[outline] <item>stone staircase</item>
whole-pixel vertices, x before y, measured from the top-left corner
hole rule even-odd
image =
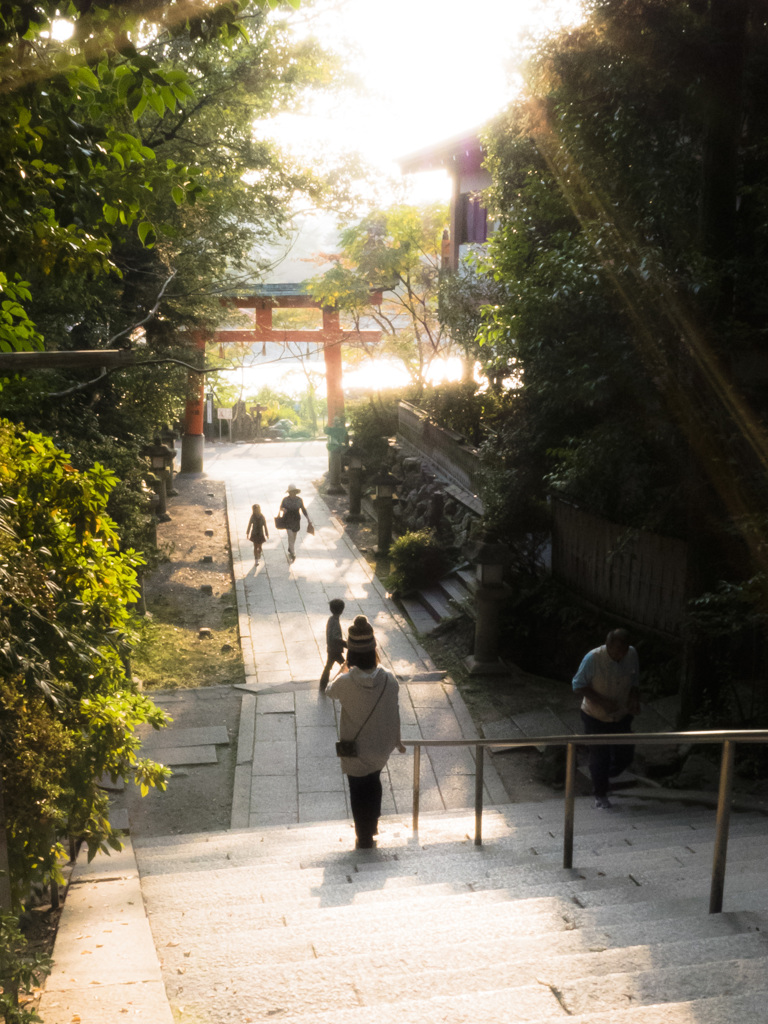
[[[474,577],[470,569],[465,566],[454,570],[436,584],[421,589],[412,595],[401,597],[398,600],[417,632],[423,635],[431,633],[438,625],[456,618],[462,612],[474,618],[474,605],[471,587]]]
[[[628,799],[616,813],[596,812],[586,800],[578,800],[573,871],[562,870],[562,804],[558,801],[486,809],[483,847],[472,845],[470,811],[423,816],[417,837],[403,818],[384,818],[377,851],[353,851],[350,823],[337,822],[134,841],[144,897],[175,1021],[197,1024],[244,1024],[275,1019],[300,1024],[444,1024],[570,1020],[582,1024],[716,1024],[768,1019],[768,819],[756,813],[733,813],[723,915],[707,914],[714,831],[714,814],[706,809]]]

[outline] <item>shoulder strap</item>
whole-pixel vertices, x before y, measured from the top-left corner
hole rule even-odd
[[[388,677],[385,676],[385,681],[381,691],[373,707],[353,738],[353,741],[357,739],[365,725],[372,715],[378,705],[386,689],[388,682]]]

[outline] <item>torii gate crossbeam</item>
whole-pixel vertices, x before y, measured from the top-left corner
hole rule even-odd
[[[374,343],[381,340],[381,331],[373,330],[343,331],[340,326],[338,309],[322,305],[306,292],[305,285],[266,285],[258,287],[258,294],[222,298],[222,305],[244,309],[254,309],[254,328],[215,331],[212,335],[196,331],[195,344],[204,351],[207,340],[222,343],[293,343],[322,344],[325,364],[329,424],[334,423],[337,416],[344,414],[341,347],[344,342],[358,340]],[[201,472],[203,467],[203,417],[205,382],[202,375],[190,375],[190,380],[180,467],[183,472]],[[274,308],[311,308],[322,309],[323,324],[321,330],[282,330],[273,326],[272,316]],[[372,291],[369,300],[372,305],[381,305],[382,291]]]

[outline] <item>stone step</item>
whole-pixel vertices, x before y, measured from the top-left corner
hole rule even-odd
[[[702,941],[721,937],[728,938],[764,927],[765,921],[746,915],[723,914],[636,922],[626,920],[609,930],[582,928],[530,931],[510,928],[504,920],[477,921],[457,929],[445,921],[439,928],[415,926],[382,940],[379,927],[364,946],[355,941],[353,932],[307,932],[283,926],[244,935],[218,921],[215,928],[226,937],[222,956],[235,970],[242,964],[252,967],[272,964],[332,961],[358,960],[368,970],[382,970],[398,962],[433,970],[465,961],[481,967],[519,958],[585,955],[589,952],[602,954],[620,948],[644,947],[681,941],[681,926],[689,940]],[[164,957],[167,974],[182,968],[193,955],[204,962],[213,930],[206,930],[202,916],[186,920],[181,917],[151,917],[156,945]],[[217,957],[218,940],[209,954]]]
[[[472,889],[473,883],[425,883],[419,878],[394,880],[397,885],[381,887],[356,887],[350,891],[338,886],[315,891],[307,890],[273,894],[261,901],[262,892],[251,893],[244,903],[244,890],[222,892],[214,886],[209,896],[220,903],[229,923],[247,929],[266,928],[295,921],[300,916],[308,921],[314,911],[321,911],[330,919],[343,919],[345,924],[364,924],[374,904],[379,923],[418,909],[420,914],[442,920],[448,912],[467,915],[474,911],[487,916],[485,908],[491,905],[539,901],[556,899],[566,906],[589,906],[588,897],[592,891],[599,892],[601,907],[609,901],[615,904],[650,898],[647,889],[641,893],[630,879],[620,878],[545,882],[538,885],[510,886],[506,878],[483,879],[483,888]],[[194,896],[188,899],[185,889],[169,895],[167,891],[148,885],[144,888],[156,914],[180,914],[191,920],[196,906]],[[697,907],[707,906],[703,890]],[[519,912],[527,914],[529,908],[521,907]]]
[[[442,997],[505,988],[513,998],[515,988],[528,985],[543,984],[557,992],[584,989],[588,999],[598,990],[604,978],[610,986],[616,978],[628,977],[627,993],[634,979],[646,975],[650,964],[658,957],[667,973],[684,969],[707,970],[701,966],[728,962],[764,964],[768,948],[767,937],[756,933],[669,943],[653,951],[646,946],[534,956],[520,948],[508,958],[500,954],[481,963],[467,944],[445,951],[443,962],[428,966],[420,961],[416,967],[404,947],[397,950],[389,961],[383,958],[374,964],[363,954],[336,957],[330,971],[328,960],[322,957],[303,963],[298,973],[295,964],[282,964],[238,973],[228,978],[229,984],[252,986],[256,1008],[263,1014],[278,1005],[284,992],[290,991],[292,1004],[309,1005],[314,994],[331,982],[339,998],[339,1007],[353,1005],[356,997],[364,1007],[429,998],[439,992]],[[190,971],[205,970],[205,962],[196,950],[187,959]]]
[[[322,949],[326,955],[341,956],[357,951],[372,955],[377,951],[384,954],[393,946],[404,944],[417,950],[425,946],[465,942],[483,945],[516,936],[522,939],[547,934],[551,945],[555,933],[568,933],[568,924],[555,900],[528,901],[537,904],[535,908],[512,907],[506,899],[495,902],[471,900],[471,895],[450,900],[451,913],[434,903],[424,906],[415,901],[408,906],[399,906],[396,913],[372,914],[370,907],[316,908],[276,916],[268,926],[253,912],[253,927],[248,927],[242,921],[247,915],[228,911],[225,907],[200,906],[198,913],[186,915],[179,909],[170,914],[158,911],[158,900],[153,896],[146,899],[157,948],[166,956],[180,945],[186,953],[195,948],[202,959],[223,957],[228,961],[234,957],[247,964],[257,950],[273,949],[285,958],[284,947],[295,945],[298,952],[286,959],[314,959]],[[365,945],[360,945],[360,936],[365,935]]]
[[[615,1009],[605,1012],[595,1012],[568,1018],[570,1024],[733,1024],[737,1022],[748,1022],[752,1024],[764,1020],[768,991],[764,988],[753,992],[729,996],[721,996],[674,1003],[663,1003],[646,1006],[637,1006],[625,1011]],[[530,1024],[551,1024],[542,1020]]]
[[[512,989],[500,988],[456,995],[439,995],[409,1001],[405,1019],[423,1024],[474,1024],[485,1019],[504,1024],[547,1024],[564,1019],[564,1012],[555,992],[540,984],[519,986]],[[234,986],[226,1004],[234,1012],[217,1017],[216,1021],[278,1018],[296,1024],[358,1024],[362,1019],[367,1024],[403,1024],[403,1007],[400,1002],[360,1006],[359,999],[342,1006],[335,996],[331,975],[324,993],[313,993],[305,1003],[293,987],[287,989],[269,1005],[261,1001],[259,991]],[[577,1024],[693,1024],[731,1024],[735,1021],[761,1021],[765,1003],[765,990],[744,994],[634,1007],[630,1010],[613,1010],[567,1018]],[[210,1004],[211,993],[203,978],[178,979],[185,1011],[195,1019],[195,1013]],[[207,1013],[202,1019],[212,1020]]]
[[[434,615],[420,600],[415,597],[400,597],[399,601],[417,633],[422,635],[431,633],[439,623],[439,616]]]
[[[634,873],[628,873],[627,878],[633,883],[622,892],[622,898],[627,906],[632,905],[632,914],[643,913],[650,907],[652,913],[658,913],[667,902],[673,904],[690,901],[690,906],[700,910],[708,907],[711,883],[709,878],[703,875],[692,878],[681,871],[678,876],[668,874],[658,880],[651,877],[638,879]],[[764,872],[742,873],[735,869],[728,876],[724,896],[724,908],[734,910],[761,909],[764,903],[755,901],[755,894],[760,895],[765,888],[766,877]],[[573,900],[581,906],[591,911],[603,910],[613,913],[617,904],[613,889],[607,886],[602,890],[595,888],[581,891]]]
[[[199,873],[205,872],[205,885],[217,885],[219,880],[227,881],[229,876],[246,881],[253,877],[253,885],[264,892],[271,888],[302,886],[364,884],[380,884],[379,877],[386,877],[389,882],[399,877],[419,877],[433,881],[449,881],[482,875],[489,870],[506,871],[510,878],[557,879],[562,869],[561,863],[524,852],[519,853],[505,848],[478,848],[470,850],[450,847],[442,851],[434,850],[420,855],[419,850],[401,850],[391,854],[385,850],[373,850],[365,861],[353,852],[325,861],[321,857],[314,863],[271,860],[258,861],[254,872],[254,864],[248,857],[228,856],[197,862],[195,871],[190,871],[186,865],[165,860],[155,864],[155,858],[140,858],[142,877],[148,884],[167,875],[173,875],[176,884],[198,889],[201,883]],[[578,876],[597,875],[600,870],[599,866]]]
[[[489,928],[497,921],[503,930],[514,922],[529,935],[535,931],[572,927],[589,928],[615,927],[624,923],[630,898],[637,901],[630,911],[633,922],[649,921],[675,914],[701,916],[707,907],[706,888],[699,894],[690,884],[683,891],[694,895],[688,900],[664,898],[649,902],[647,892],[628,882],[624,895],[612,881],[593,888],[584,882],[581,889],[548,885],[516,892],[503,886],[496,890],[447,894],[438,890],[417,890],[409,899],[407,893],[396,893],[389,902],[377,904],[375,917],[382,936],[394,933],[407,922],[409,929],[447,930],[447,934],[457,940],[456,930],[479,925]],[[371,917],[371,908],[351,891],[342,905],[326,904],[322,889],[313,899],[293,900],[286,904],[272,903],[262,904],[245,889],[241,889],[239,902],[224,902],[215,895],[216,913],[211,915],[206,909],[211,904],[180,899],[177,894],[147,887],[146,898],[154,923],[165,918],[169,927],[183,919],[188,928],[199,922],[194,934],[206,934],[212,925],[205,926],[206,913],[215,921],[222,921],[226,931],[234,926],[239,934],[270,928],[305,929],[307,935],[321,935],[326,932],[350,934],[365,928]]]
[[[220,948],[225,947],[228,956],[237,956],[238,949],[243,963],[295,962],[323,957],[347,957],[353,954],[377,962],[391,951],[406,950],[412,959],[411,971],[425,962],[439,967],[450,961],[450,956],[438,956],[440,947],[475,946],[472,964],[501,962],[504,958],[557,956],[623,947],[697,940],[735,934],[733,921],[744,919],[745,915],[701,915],[701,902],[697,903],[699,916],[630,921],[603,928],[572,928],[562,914],[517,915],[508,908],[484,915],[476,902],[470,913],[463,912],[468,904],[445,907],[442,915],[421,913],[423,907],[404,908],[399,920],[369,912],[351,923],[342,914],[334,917],[305,914],[300,918],[275,916],[270,923],[240,911],[223,910],[214,916],[203,907],[167,914],[151,914],[152,931],[165,959],[190,955],[192,949],[199,960],[215,959]],[[356,939],[367,926],[365,947],[358,946]]]
[[[668,869],[676,870],[673,862],[681,863],[690,870],[707,873],[711,871],[715,845],[713,841],[675,845],[644,846],[605,847],[599,850],[574,849],[574,865],[583,868],[591,867],[606,870],[622,869],[630,864],[643,874],[655,863],[661,870],[666,863]],[[756,836],[736,837],[730,838],[727,853],[727,865],[747,865],[751,862],[761,863],[765,858],[765,842],[755,842]]]
[[[473,602],[473,596],[470,590],[460,576],[454,574],[440,580],[438,585],[442,590],[447,598],[460,608],[464,608],[465,604]]]
[[[635,979],[644,979],[652,955],[646,946],[532,958],[521,949],[510,960],[499,956],[480,967],[469,946],[462,947],[458,958],[455,950],[450,960],[436,967],[413,966],[404,947],[391,960],[372,964],[366,955],[339,956],[331,963],[322,956],[303,964],[299,972],[294,964],[235,970],[227,975],[228,984],[240,990],[249,989],[250,1006],[263,1018],[273,1013],[289,993],[289,1011],[311,1004],[324,989],[335,993],[340,1010],[360,1003],[364,1008],[427,998],[437,993],[444,997],[504,988],[513,999],[517,988],[539,984],[555,991],[562,1004],[562,993],[586,992],[583,1002],[589,1004],[604,982],[617,988],[625,981],[618,1006]],[[754,980],[765,961],[767,947],[764,935],[753,934],[667,944],[663,950],[665,992],[683,991],[686,972],[698,977],[714,967],[724,980],[717,961],[737,966],[742,975]],[[182,951],[181,958],[187,961],[188,969],[205,985],[202,974],[210,970],[203,950]],[[616,965],[627,970],[611,971]]]
[[[456,617],[456,609],[450,604],[449,600],[442,589],[438,584],[420,589],[419,594],[419,598],[432,615],[440,620],[447,620]]]
[[[202,835],[198,842],[173,842],[166,848],[137,840],[135,846],[140,855],[144,873],[159,873],[164,871],[196,873],[220,862],[221,866],[251,864],[291,866],[296,869],[314,867],[336,873],[376,869],[371,865],[394,858],[406,863],[415,857],[421,859],[458,855],[469,847],[474,861],[485,862],[492,858],[505,859],[510,863],[534,862],[537,857],[558,867],[562,856],[562,832],[546,828],[542,822],[525,829],[518,829],[513,835],[492,837],[479,849],[468,840],[417,845],[405,828],[399,832],[384,825],[385,835],[378,850],[370,854],[351,850],[352,832],[347,823],[338,823],[331,833],[319,832],[315,842],[293,842],[290,830],[280,830],[268,837],[256,831]],[[678,827],[673,823],[658,825],[647,834],[642,826],[624,827],[613,836],[604,832],[589,832],[577,818],[574,854],[576,864],[597,864],[614,856],[623,863],[625,850],[630,864],[639,851],[669,847],[673,843],[704,858],[709,855],[714,833],[709,816],[702,820],[704,828]],[[764,818],[753,822],[736,820],[730,845],[733,860],[751,857],[750,840],[765,838]],[[287,849],[278,841],[283,832],[288,838]]]
[[[296,879],[307,885],[316,881],[344,883],[350,879],[359,881],[366,875],[384,873],[390,878],[409,875],[430,876],[441,881],[491,870],[513,872],[517,867],[556,872],[562,868],[562,842],[558,838],[545,848],[541,843],[537,851],[520,845],[514,847],[488,844],[481,847],[458,844],[448,844],[423,850],[418,847],[382,847],[363,858],[358,850],[338,854],[279,859],[276,853],[255,860],[248,849],[220,850],[192,861],[144,852],[141,859],[143,877],[171,874],[180,878],[189,877],[191,885],[198,885],[195,876],[200,872],[212,873],[233,871],[250,873],[257,864],[259,882]],[[636,842],[621,838],[614,843],[602,839],[598,848],[586,842],[574,844],[574,862],[577,868],[599,871],[623,871],[632,867],[643,870],[649,865],[666,863],[673,871],[681,862],[696,870],[709,871],[714,850],[711,832],[689,843],[675,830],[647,836],[638,831]],[[730,837],[728,863],[758,862],[764,857],[763,843],[757,842],[754,833]]]
[[[217,991],[211,985],[213,978],[189,971],[184,978],[174,979],[176,986],[171,985],[169,995],[174,999],[173,988],[178,986],[179,1000],[190,1019],[215,1022],[252,1020],[261,1021],[276,1019],[294,1024],[315,1024],[322,1021],[330,1024],[403,1024],[404,1007],[398,1002],[363,1006],[353,989],[340,990],[335,987],[333,975],[329,972],[322,984],[309,993],[303,993],[300,976],[294,976],[281,992],[272,996],[259,988],[258,979],[245,974],[236,977],[222,994],[226,996],[226,1017],[222,1014],[214,1018],[204,1011]],[[495,1021],[522,1021],[562,1019],[562,1011],[553,992],[537,984],[519,986],[511,990],[446,996],[438,995],[408,1002],[406,1020],[427,1024],[447,1022],[478,1022],[478,1012]],[[514,1000],[514,1015],[510,1015],[510,1002]]]
[[[240,843],[265,849],[278,847],[282,850],[317,848],[318,852],[348,843],[351,830],[350,821],[337,821],[315,825],[264,826],[258,830],[240,829],[222,832],[135,838],[135,843],[143,849],[157,848],[167,850],[199,850],[201,846],[211,849],[215,845],[234,846]],[[686,807],[682,812],[680,804],[651,800],[644,800],[628,795],[622,797],[614,814],[596,810],[592,799],[587,797],[576,799],[576,835],[607,834],[650,824],[655,828],[678,824],[683,829],[702,823],[715,823],[715,810],[705,807]],[[483,809],[483,835],[488,840],[511,841],[525,829],[552,828],[562,831],[564,812],[562,798],[533,804],[490,805]],[[421,813],[419,839],[421,845],[443,840],[458,841],[475,830],[472,810]],[[383,816],[381,823],[388,836],[400,833],[406,840],[411,838],[410,815]],[[768,817],[734,814],[731,821],[750,820],[763,821],[768,829]]]
[[[456,854],[430,858],[404,857],[367,864],[339,863],[325,867],[282,867],[274,862],[260,865],[255,879],[252,864],[232,862],[205,870],[204,881],[208,895],[224,901],[238,902],[244,886],[257,895],[261,903],[308,897],[322,888],[324,900],[337,902],[333,892],[338,889],[338,902],[349,901],[349,894],[381,889],[383,879],[388,889],[387,898],[396,899],[393,888],[442,885],[457,890],[506,887],[510,892],[533,886],[556,887],[565,891],[569,882],[580,883],[612,877],[629,880],[637,887],[666,888],[680,880],[698,890],[710,884],[712,860],[708,850],[704,855],[679,847],[663,847],[657,850],[624,849],[611,856],[591,857],[585,854],[575,857],[575,871],[564,871],[559,863],[538,858],[510,856],[504,850],[488,851],[481,857]],[[167,887],[166,875],[172,875],[174,893],[181,903],[194,899],[201,886],[201,872],[171,871],[153,872],[142,862],[142,876],[148,892]],[[751,878],[764,876],[761,850],[747,846],[731,857],[729,880],[738,889],[749,886]]]
[[[460,579],[463,584],[471,593],[477,579],[476,572],[468,568],[464,569],[459,569],[455,571],[455,575]]]
[[[625,923],[626,917],[630,913],[634,924],[687,917],[697,919],[707,911],[708,901],[703,894],[682,894],[656,898],[650,893],[651,898],[640,899],[628,907],[609,902],[600,903],[591,899],[589,905],[579,906],[574,902],[562,911],[573,928],[599,928],[612,932]],[[733,919],[748,922],[754,921],[763,927],[764,913],[762,905],[765,900],[765,887],[763,883],[757,890],[725,891],[724,910]],[[580,897],[584,901],[590,894],[582,893]],[[724,915],[712,915],[713,919]]]
[[[740,1021],[760,1022],[766,1001],[766,990],[756,992],[676,1003],[635,1007],[630,1010],[611,1011],[568,1018],[569,1024],[733,1024]],[[506,990],[476,994],[471,1000],[458,998],[421,1001],[411,1006],[408,1019],[427,1024],[475,1024],[480,1019],[492,1020],[497,1024],[551,1024],[552,1020],[564,1021],[562,1012],[532,1018],[529,1003],[511,1006]],[[360,1018],[358,1011],[345,1011],[336,1017],[331,1010],[291,1017],[293,1024],[351,1024]],[[366,1024],[402,1024],[402,1009],[398,1007],[370,1008],[365,1017]]]
[[[623,830],[618,829],[609,833],[582,835],[576,834],[574,838],[574,852],[600,853],[614,849],[652,848],[663,845],[668,845],[673,837],[684,846],[696,847],[703,843],[714,843],[715,831],[714,820],[702,819],[698,825],[670,823],[656,827],[632,826]],[[753,821],[732,820],[729,832],[729,849],[741,846],[768,835],[768,822],[764,819]],[[546,839],[541,838],[533,848],[537,854],[544,856],[556,856],[562,849],[562,835],[551,836],[548,831]]]
[[[194,906],[204,884],[206,900],[214,899],[223,906],[240,906],[246,892],[251,906],[263,907],[273,905],[286,916],[299,907],[346,908],[365,899],[366,903],[376,899],[389,905],[380,907],[380,913],[397,914],[401,903],[434,903],[441,909],[451,892],[457,896],[468,895],[477,901],[480,893],[486,890],[502,890],[506,900],[513,894],[523,898],[558,896],[570,899],[573,893],[591,881],[601,888],[606,888],[606,880],[595,872],[593,879],[585,878],[585,872],[564,870],[491,873],[487,871],[474,875],[468,871],[465,876],[456,870],[423,871],[409,875],[398,872],[367,876],[351,875],[346,879],[335,878],[331,881],[305,881],[295,875],[283,882],[275,878],[261,882],[248,867],[191,876],[181,875],[146,876],[142,878],[143,891],[150,897],[156,897],[158,908],[168,909]],[[635,885],[624,878],[618,878],[614,884]]]
[[[547,978],[547,973],[543,972],[542,982],[555,988],[561,1005],[567,1014],[574,1016],[651,1004],[672,1003],[734,994],[768,988],[768,958],[764,956],[750,959],[733,959],[681,966],[669,966],[660,957],[658,963],[648,965],[649,969],[628,973],[608,974],[600,977],[582,978],[562,983]]]

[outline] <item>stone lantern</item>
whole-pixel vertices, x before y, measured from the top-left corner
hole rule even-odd
[[[379,556],[386,556],[391,545],[393,528],[394,489],[396,482],[395,477],[383,470],[374,481],[377,518],[377,547],[375,553]]]
[[[498,655],[498,623],[500,603],[510,594],[510,588],[503,581],[504,569],[509,559],[509,551],[506,545],[479,540],[470,547],[467,554],[476,567],[476,578],[473,589],[476,615],[473,653],[464,661],[471,675],[490,674],[502,674],[509,670]]]
[[[345,518],[350,522],[359,522],[363,517],[361,512],[362,496],[362,474],[363,466],[362,451],[360,447],[353,443],[348,450],[347,455],[349,490],[349,511]]]
[[[166,474],[173,462],[176,452],[160,441],[160,436],[154,438],[152,444],[147,445],[142,448],[140,454],[149,459],[151,467],[158,481],[157,490],[159,501],[157,512],[157,516],[160,521],[168,521],[170,517],[167,512]]]
[[[161,431],[160,441],[168,447],[173,454],[170,462],[167,467],[168,474],[167,485],[167,497],[173,497],[179,495],[174,486],[174,480],[175,472],[174,461],[176,457],[177,451],[175,444],[178,435],[172,428],[168,427]]]

